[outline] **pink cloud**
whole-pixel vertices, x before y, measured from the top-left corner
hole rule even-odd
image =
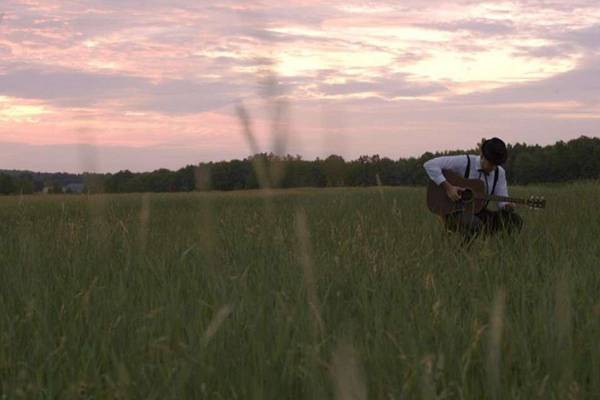
[[[567,7],[558,2],[519,1],[515,2],[443,1],[381,1],[376,3],[303,0],[287,6],[273,0],[250,2],[228,0],[215,4],[186,0],[93,0],[74,2],[6,0],[0,12],[5,14],[0,24],[0,95],[7,100],[0,104],[0,141],[22,145],[67,146],[92,141],[96,146],[149,149],[151,155],[163,148],[175,161],[177,152],[188,158],[193,153],[181,149],[197,149],[198,158],[220,159],[250,153],[233,108],[242,99],[255,119],[256,133],[262,150],[273,149],[265,88],[278,88],[271,102],[281,96],[289,102],[291,133],[287,150],[311,157],[337,151],[349,158],[366,152],[394,156],[415,155],[423,151],[466,146],[489,131],[512,140],[548,142],[581,134],[600,135],[594,113],[599,102],[592,64],[597,61],[600,6],[594,1],[577,1]],[[111,157],[105,168],[114,169],[120,161]],[[551,105],[540,99],[539,93],[552,100]],[[270,76],[277,85],[263,84]]]

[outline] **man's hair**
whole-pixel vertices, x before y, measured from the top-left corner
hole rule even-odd
[[[481,151],[484,157],[489,161],[495,165],[501,165],[505,163],[507,158],[507,149],[505,144],[500,138],[495,137],[488,140],[483,141],[481,147]]]

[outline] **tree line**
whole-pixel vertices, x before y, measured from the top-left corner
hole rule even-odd
[[[78,175],[62,173],[58,174],[6,171],[0,173],[0,194],[29,193],[44,191],[48,193],[62,193],[71,190],[72,184],[81,184],[82,191],[90,193],[167,192],[177,192],[199,190],[218,190],[223,191],[253,189],[264,187],[281,188],[312,187],[371,186],[379,185],[390,186],[409,186],[426,184],[428,179],[422,166],[429,159],[443,155],[468,154],[477,153],[478,149],[469,149],[434,153],[428,152],[419,157],[401,158],[395,160],[377,155],[361,156],[357,159],[348,161],[338,155],[331,155],[324,159],[304,160],[298,155],[277,156],[271,153],[261,153],[239,160],[200,163],[196,165],[190,165],[175,171],[161,169],[151,172],[136,173],[126,170],[115,173]],[[508,145],[509,156],[505,166],[509,183],[524,185],[534,183],[565,182],[581,179],[600,179],[600,139],[583,136],[567,142],[560,141],[548,146],[520,144]]]

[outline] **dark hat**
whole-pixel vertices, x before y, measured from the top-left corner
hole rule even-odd
[[[500,165],[505,163],[507,158],[507,149],[505,143],[500,139],[495,137],[488,140],[486,140],[482,143],[481,150],[483,155],[487,160],[496,165]]]

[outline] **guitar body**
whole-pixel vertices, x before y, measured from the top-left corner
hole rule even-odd
[[[454,202],[448,198],[445,190],[442,185],[437,185],[431,180],[427,190],[427,205],[430,211],[441,216],[445,216],[458,211],[467,211],[474,214],[479,213],[485,206],[486,200],[482,199],[486,196],[484,182],[478,179],[467,179],[449,170],[442,170],[443,174],[448,182],[455,186],[461,187],[466,190],[461,193],[462,198],[460,201]]]

